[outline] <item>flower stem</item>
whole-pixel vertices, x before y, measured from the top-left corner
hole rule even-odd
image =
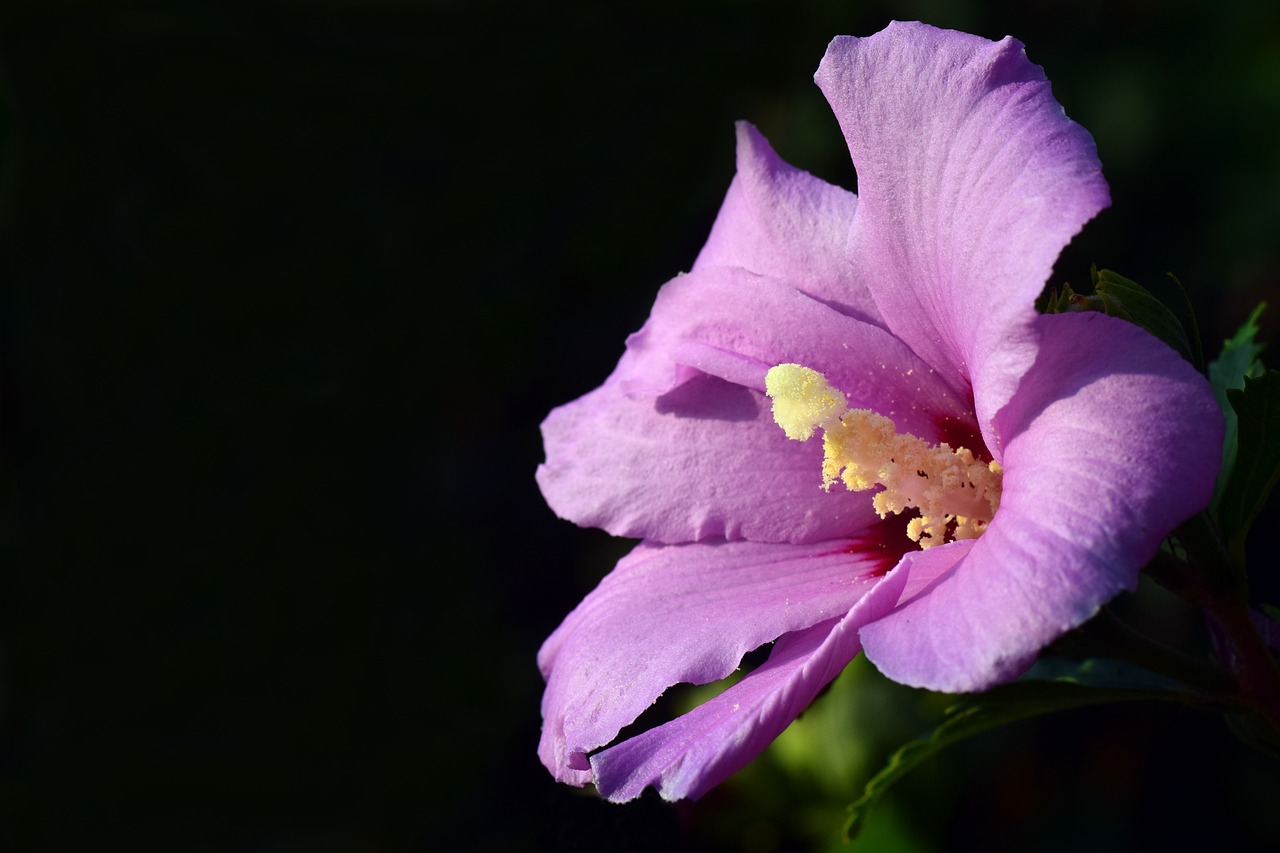
[[[1239,709],[1264,721],[1274,732],[1273,737],[1280,736],[1280,669],[1264,643],[1250,615],[1246,577],[1242,566],[1233,561],[1212,519],[1202,512],[1185,523],[1173,534],[1188,556],[1185,561],[1169,559],[1153,561],[1149,571],[1152,577],[1172,592],[1203,610],[1222,664],[1234,679],[1235,695]]]

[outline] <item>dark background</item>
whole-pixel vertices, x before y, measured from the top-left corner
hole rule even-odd
[[[699,804],[609,806],[552,782],[535,759],[541,681],[532,662],[538,645],[626,546],[554,519],[531,478],[542,453],[536,425],[550,408],[587,391],[607,374],[662,282],[691,264],[733,174],[733,120],[753,120],[786,159],[849,188],[855,183],[838,130],[810,77],[834,34],[870,35],[896,16],[1023,40],[1068,112],[1094,133],[1115,200],[1063,257],[1058,277],[1082,285],[1093,261],[1158,288],[1170,269],[1192,290],[1211,352],[1259,299],[1280,297],[1280,8],[1254,2],[750,2],[573,4],[316,1],[235,7],[214,3],[17,3],[0,11],[0,190],[5,558],[0,606],[0,848],[16,850],[143,849],[279,851],[809,849],[796,815],[805,785],[784,777],[718,790]],[[1248,850],[1279,838],[1277,767],[1244,750],[1215,718],[1142,706],[1080,713],[1029,723],[952,750],[901,786],[891,805],[923,848],[1154,850],[1204,840]],[[825,804],[837,816],[854,787]]]

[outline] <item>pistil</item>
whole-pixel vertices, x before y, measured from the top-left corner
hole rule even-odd
[[[790,439],[805,441],[818,429],[823,430],[824,454],[822,469],[824,490],[839,480],[852,492],[884,487],[873,499],[873,507],[881,518],[916,507],[920,515],[908,523],[907,535],[924,549],[954,539],[978,538],[995,515],[1001,496],[1002,470],[996,462],[984,463],[966,448],[953,449],[946,443],[933,445],[909,433],[897,433],[893,420],[866,409],[851,409],[844,394],[830,385],[823,374],[798,364],[783,364],[771,368],[766,376],[766,392],[773,400],[773,418]]]

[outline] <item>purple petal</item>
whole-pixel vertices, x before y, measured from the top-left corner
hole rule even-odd
[[[718,538],[774,542],[816,541],[850,534],[871,522],[870,494],[821,490],[821,442],[792,443],[773,421],[770,403],[760,392],[769,366],[795,361],[820,371],[855,404],[893,418],[900,428],[932,441],[947,440],[973,447],[976,425],[965,403],[901,342],[874,326],[853,319],[778,282],[737,269],[706,268],[678,277],[662,288],[646,326],[630,338],[627,351],[614,374],[599,390],[552,412],[542,426],[547,458],[537,477],[549,505],[562,517],[612,533],[672,543]]]
[[[755,127],[745,121],[737,124],[737,172],[707,241],[694,265],[694,270],[711,266],[739,267],[777,279],[852,316],[881,326],[879,315],[865,284],[854,279],[846,247],[857,201],[852,193],[827,183],[782,161]]]
[[[822,442],[790,442],[772,420],[769,400],[759,393],[706,375],[696,378],[657,400],[632,400],[622,393],[615,375],[601,387],[574,402],[553,411],[542,425],[547,460],[536,472],[546,502],[561,517],[617,535],[674,543],[714,539],[748,539],[758,542],[813,542],[854,534],[876,521],[869,494],[821,489]]]
[[[867,282],[886,325],[959,389],[986,358],[1001,358],[1003,383],[989,382],[990,410],[995,412],[1014,391],[1014,380],[1030,365],[1013,359],[1028,352],[1001,353],[989,345],[1034,318],[1033,304],[1065,243],[1110,200],[1091,136],[1063,114],[1041,69],[1027,61],[1021,44],[1010,37],[998,42],[914,23],[895,23],[870,38],[839,37],[831,43],[816,76],[843,129],[858,175],[859,202],[850,240],[850,258],[857,280]]]
[[[868,657],[891,679],[911,685],[952,692],[980,690],[1018,675],[1041,647],[1090,618],[1113,594],[1135,587],[1140,570],[1175,526],[1208,504],[1218,467],[1222,420],[1207,383],[1190,365],[1142,330],[1100,313],[1039,317],[1032,329],[1042,336],[1038,358],[1011,403],[996,417],[996,427],[1004,441],[1003,502],[987,531],[966,551],[960,542],[904,558],[911,572],[926,571],[938,578],[891,614],[861,631]]]
[[[828,621],[779,639],[766,663],[716,697],[673,721],[591,756],[590,763],[599,792],[612,801],[635,799],[647,785],[656,786],[665,799],[697,798],[747,764],[786,728],[859,651],[858,627],[884,615],[900,595],[905,575],[896,569],[873,587],[839,621]]]
[[[790,631],[801,630],[845,614],[896,562],[901,549],[886,548],[878,531],[863,537],[806,545],[763,545],[747,542],[661,546],[641,544],[619,564],[546,641],[539,654],[539,665],[548,682],[542,705],[544,723],[539,755],[558,779],[579,785],[590,780],[585,756],[610,741],[674,683],[709,683],[731,674],[747,652]]]
[[[763,392],[765,374],[772,365],[795,362],[819,371],[848,397],[851,405],[871,409],[894,419],[899,429],[936,441],[944,424],[961,421],[976,429],[967,400],[953,392],[932,369],[899,340],[878,327],[858,321],[782,283],[738,269],[710,267],[677,277],[662,288],[644,328],[629,338],[627,355],[617,372],[623,391],[632,398],[659,396],[702,372]]]

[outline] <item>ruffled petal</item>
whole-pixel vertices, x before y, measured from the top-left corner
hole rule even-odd
[[[590,763],[598,791],[610,800],[625,801],[637,797],[647,785],[656,786],[665,799],[697,798],[751,761],[795,719],[859,651],[858,628],[886,613],[900,595],[905,576],[898,568],[873,587],[839,620],[828,621],[779,639],[766,663],[716,697],[676,719],[590,757]]]
[[[1034,356],[1024,348],[1007,353],[981,343],[1002,339],[1034,318],[1033,304],[1064,245],[1110,200],[1090,134],[1065,116],[1040,68],[1028,62],[1020,42],[1009,37],[999,42],[915,23],[896,22],[870,38],[839,37],[831,43],[815,77],[841,124],[857,170],[859,201],[851,233],[850,256],[857,280],[866,281],[887,327],[962,390],[985,358],[1001,358],[1003,383],[989,382],[990,410],[1000,409]]]
[[[801,630],[844,615],[896,562],[901,551],[885,547],[882,536],[873,535],[800,546],[738,542],[661,547],[642,543],[620,563],[547,640],[539,654],[539,665],[548,682],[542,705],[544,722],[539,754],[548,768],[561,780],[581,785],[590,780],[586,755],[609,742],[672,685],[683,682],[700,684],[726,677],[738,667],[743,655],[787,632]]]
[[[880,621],[863,629],[862,638],[868,657],[893,681],[950,692],[980,690],[1018,675],[1044,645],[1090,618],[1112,595],[1135,586],[1140,571],[1174,527],[1209,503],[1218,467],[1222,420],[1207,383],[1189,364],[1141,329],[1105,315],[1091,313],[1040,317],[1033,327],[1042,340],[1039,355],[1014,399],[995,419],[1005,447],[1002,502],[988,530],[968,550],[950,545],[904,559],[913,572],[926,559],[937,579]]]
[[[879,315],[865,283],[855,278],[848,260],[847,243],[857,201],[853,194],[783,162],[756,128],[745,121],[737,124],[737,172],[705,245],[694,265],[695,270],[709,266],[738,267],[777,279],[858,319],[879,324]]]
[[[874,326],[853,319],[785,285],[739,269],[707,268],[679,277],[662,288],[646,326],[628,340],[628,349],[613,376],[598,390],[552,413],[542,425],[547,458],[537,477],[549,505],[562,517],[620,535],[673,543],[719,538],[774,542],[806,542],[848,535],[871,522],[870,494],[821,490],[821,442],[792,443],[773,421],[770,403],[761,393],[764,375],[774,364],[797,362],[821,371],[855,404],[894,418],[899,428],[929,440],[964,444],[977,430],[966,404],[901,342]]]
[[[747,539],[757,542],[812,542],[852,535],[876,521],[869,494],[821,489],[822,442],[790,442],[772,419],[770,403],[761,393],[703,374],[656,400],[633,400],[622,394],[615,374],[603,386],[574,402],[552,411],[542,426],[547,461],[537,469],[537,479],[547,503],[560,516],[583,526],[599,527],[615,535],[675,543],[715,539]]]
[[[894,419],[899,430],[908,431],[931,441],[946,439],[962,424],[977,430],[966,398],[962,398],[902,342],[878,327],[853,319],[781,282],[734,268],[708,267],[678,277],[661,288],[646,326],[627,340],[627,356],[619,365],[618,376],[623,391],[630,397],[652,397],[664,394],[690,378],[707,373],[763,392],[765,372],[777,364],[797,362],[820,372],[849,398],[850,405],[870,409]]]

